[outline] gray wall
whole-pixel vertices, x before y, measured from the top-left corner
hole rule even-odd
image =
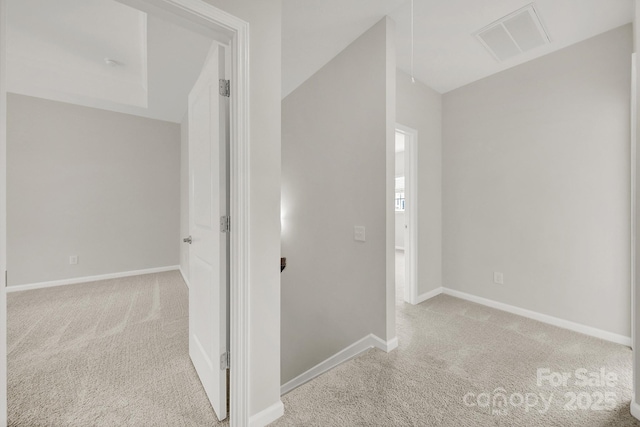
[[[159,267],[178,265],[180,136],[179,125],[160,121],[19,95],[9,94],[8,101],[8,285],[18,285]],[[69,255],[79,255],[78,265],[69,265]]]
[[[418,276],[418,295],[428,292],[443,286],[442,277],[442,96],[427,86],[418,82],[412,83],[407,73],[397,70],[397,102],[396,111],[398,123],[417,130],[418,134]]]
[[[250,27],[250,162],[251,188],[249,221],[250,225],[250,345],[249,396],[250,414],[257,414],[280,401],[280,236],[281,108],[281,32],[282,0],[205,0],[209,3],[249,23]]]
[[[632,48],[632,27],[628,25],[448,93],[444,95],[443,216],[444,286],[454,289],[630,337],[629,221],[630,59]],[[493,271],[504,272],[505,285],[494,285]]]
[[[384,18],[282,101],[282,205],[283,211],[282,254],[287,257],[288,265],[282,276],[282,384],[292,379],[367,335],[373,333],[386,340],[386,303],[387,209],[393,201],[387,198],[387,180],[392,181],[393,167],[388,177],[386,170],[388,149],[393,164],[393,125],[387,125],[388,79],[387,61],[394,61],[388,50],[390,22]],[[354,242],[354,226],[366,226],[366,242]],[[393,228],[393,216],[389,216]]]

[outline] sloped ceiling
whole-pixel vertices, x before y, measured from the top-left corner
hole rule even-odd
[[[415,59],[414,74],[417,79],[439,92],[444,93],[472,82],[631,22],[633,18],[633,2],[629,0],[536,0],[534,3],[551,37],[551,43],[532,50],[504,62],[499,62],[474,38],[474,33],[495,21],[531,3],[531,0],[414,0],[415,38]],[[283,73],[282,96],[286,96],[376,22],[388,14],[396,23],[397,66],[403,71],[410,72],[410,20],[410,0],[323,0],[283,0]]]
[[[7,78],[10,91],[176,122],[180,121],[186,110],[186,96],[198,75],[213,38],[109,0],[8,0],[8,61]],[[634,3],[630,0],[538,0],[534,2],[553,42],[503,62],[497,62],[474,37],[474,33],[500,18],[528,4],[530,0],[415,0],[415,78],[442,93],[570,45],[632,21]],[[282,56],[282,97],[288,95],[376,22],[388,15],[396,22],[397,67],[410,73],[410,0],[283,0]],[[105,65],[104,58],[115,59],[116,66]]]
[[[405,2],[405,0],[283,0],[282,33],[282,92],[284,97],[291,92],[333,58],[341,51],[382,18],[395,10]]]

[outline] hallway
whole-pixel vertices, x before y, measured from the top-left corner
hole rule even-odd
[[[631,396],[631,349],[447,296],[441,295],[414,307],[403,302],[402,286],[403,254],[396,252],[398,349],[388,354],[372,349],[283,396],[285,415],[271,426],[467,426],[490,425],[519,426],[640,426],[628,413]],[[228,425],[217,422],[188,357],[187,289],[177,271],[107,281],[9,294],[9,426],[60,426],[197,426]],[[616,374],[616,385],[585,388],[572,384],[559,388],[536,384],[536,369],[549,367],[552,372],[573,372],[579,368]],[[540,402],[527,410],[521,405],[502,408],[477,404],[482,393],[511,395],[533,393],[552,400],[548,409]],[[566,410],[566,393],[615,393],[616,406],[612,410]]]
[[[271,425],[275,427],[288,426],[486,426],[490,425],[543,427],[552,425],[581,427],[588,426],[640,426],[630,415],[632,353],[629,348],[444,295],[439,296],[415,306],[403,302],[404,254],[396,251],[398,349],[388,354],[376,349],[372,349],[283,396],[286,415]],[[580,367],[596,373],[602,368],[617,375],[616,387],[583,388],[572,385],[556,389],[545,384],[540,388],[536,382],[537,368],[549,368],[554,372],[573,372]],[[466,401],[475,404],[478,395],[487,393],[492,397],[501,392],[508,396],[535,393],[540,397],[538,406],[526,410],[523,406],[508,406],[505,413],[492,413],[497,407],[466,406],[464,398],[468,393],[472,397]],[[615,393],[616,406],[611,410],[567,410],[565,393]],[[541,397],[549,399],[552,394],[552,403],[546,412]]]

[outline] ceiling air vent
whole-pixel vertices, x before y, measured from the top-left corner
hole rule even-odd
[[[550,38],[543,25],[534,4],[531,4],[513,13],[502,18],[479,31],[475,35],[479,41],[483,44],[496,59],[501,62],[533,49],[542,45],[550,43]]]

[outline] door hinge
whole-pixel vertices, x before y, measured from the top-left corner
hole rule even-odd
[[[219,80],[219,91],[220,95],[226,97],[230,97],[230,80],[220,79]]]
[[[5,287],[8,287],[8,274],[6,269],[5,272]]]
[[[220,218],[220,231],[224,233],[229,233],[230,231],[230,216],[223,216],[221,217]]]
[[[221,370],[225,370],[229,368],[230,366],[230,353],[228,352],[224,352],[220,357],[220,368]]]

